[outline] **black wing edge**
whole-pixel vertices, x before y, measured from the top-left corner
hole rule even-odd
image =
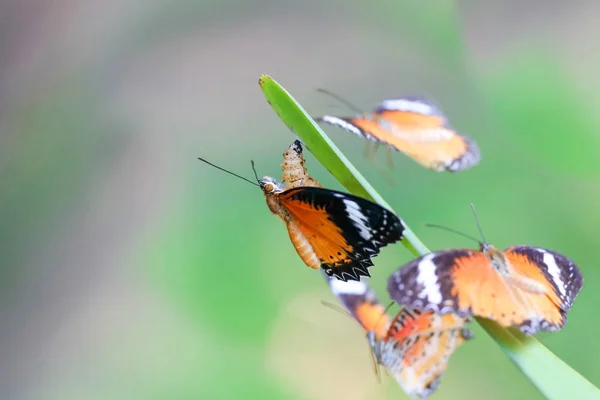
[[[321,268],[328,276],[333,277],[345,282],[349,281],[360,281],[362,276],[371,277],[368,268],[374,265],[370,259],[363,260],[355,261],[339,266],[332,267],[322,263]]]

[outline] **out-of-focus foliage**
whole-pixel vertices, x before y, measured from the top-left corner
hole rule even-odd
[[[333,300],[318,274],[305,267],[294,252],[280,222],[267,211],[261,191],[196,161],[200,155],[251,178],[250,159],[256,160],[259,175],[280,175],[281,154],[293,138],[264,101],[255,80],[263,72],[278,77],[310,113],[353,113],[313,90],[321,86],[340,94],[367,110],[383,98],[423,92],[437,99],[455,127],[476,139],[484,158],[478,168],[459,174],[435,174],[395,153],[392,187],[362,155],[364,141],[342,131],[327,131],[357,167],[432,249],[474,245],[462,238],[422,227],[424,222],[441,223],[463,231],[476,232],[467,204],[474,201],[488,239],[500,247],[516,244],[542,245],[566,254],[579,264],[587,280],[561,333],[540,335],[541,342],[594,383],[600,383],[595,305],[599,302],[595,256],[599,186],[597,90],[599,5],[591,1],[561,5],[482,2],[468,8],[448,2],[426,7],[400,2],[375,8],[363,2],[179,2],[166,3],[113,0],[106,2],[14,2],[0,6],[0,245],[1,254],[0,397],[12,399],[170,399],[174,398],[321,399],[403,398],[402,390],[388,377],[379,386],[373,376],[367,343],[355,322],[322,306],[320,300]],[[478,327],[476,339],[455,353],[436,398],[540,398],[536,392]],[[377,257],[372,284],[383,293],[386,275],[411,257],[402,246],[392,246]],[[340,188],[309,155],[307,166],[325,186]]]

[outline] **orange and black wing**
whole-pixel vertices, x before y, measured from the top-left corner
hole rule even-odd
[[[426,311],[431,310],[438,314],[455,313],[462,317],[466,317],[474,313],[469,304],[477,301],[480,277],[488,269],[487,260],[483,254],[474,250],[465,249],[463,250],[450,250],[431,253],[413,260],[398,269],[389,277],[387,289],[392,299],[401,306]],[[464,260],[469,260],[469,266],[480,264],[476,270],[468,269],[472,274],[472,280],[465,282],[458,282],[454,273],[454,265],[464,265]],[[472,294],[473,298],[469,301],[459,297],[458,291],[464,291],[467,295]]]
[[[573,283],[566,280],[565,293],[571,293],[565,296],[566,301],[561,301],[554,285],[548,278],[551,273],[546,273],[547,267],[536,261],[530,253],[509,249],[505,254],[507,261],[507,271],[500,273],[492,266],[489,260],[483,253],[473,250],[451,250],[432,253],[412,261],[392,274],[388,281],[388,291],[393,300],[402,305],[425,310],[432,310],[439,314],[454,313],[462,317],[473,315],[493,319],[503,326],[518,326],[525,334],[534,334],[539,330],[547,330],[554,331],[560,329],[566,321],[565,306],[581,286],[581,279],[575,278]]]
[[[367,332],[374,332],[377,338],[382,338],[387,334],[390,321],[389,316],[385,313],[385,309],[378,300],[374,291],[364,280],[356,281],[341,281],[331,276],[327,276],[328,283],[332,292],[363,328]]]
[[[409,310],[405,308],[394,319],[385,340],[387,342],[384,347],[388,353],[381,356],[381,360],[386,367],[408,394],[413,397],[426,398],[436,390],[446,369],[450,356],[462,343],[474,337],[472,332],[463,326],[468,321],[453,314],[438,315],[430,311]]]
[[[527,293],[527,287],[523,287],[521,291],[529,295],[523,297],[526,303],[536,311],[537,316],[521,324],[521,330],[530,333],[534,333],[538,330],[556,331],[563,327],[566,322],[566,314],[572,306],[574,300],[583,286],[583,278],[579,269],[571,260],[564,256],[551,250],[526,246],[518,246],[505,249],[504,254],[517,275],[526,279],[541,283],[544,290],[543,295],[534,295]]]
[[[445,117],[439,109],[430,102],[416,98],[401,98],[397,99],[386,100],[379,105],[374,113],[357,117],[347,117],[323,116],[315,120],[336,126],[373,141],[386,143],[396,150],[406,154],[420,164],[431,170],[457,172],[470,168],[480,161],[480,151],[475,142],[468,138],[460,135],[450,127]]]
[[[324,270],[328,275],[332,275],[343,281],[349,280],[359,280],[361,276],[370,276],[367,268],[373,265],[371,258],[379,254],[381,248],[402,238],[404,227],[403,223],[395,214],[371,201],[345,193],[314,187],[300,187],[285,191],[279,195],[280,204],[286,209],[289,215],[288,228],[292,241],[298,252],[308,265],[315,264]],[[313,256],[315,263],[309,261]]]
[[[442,111],[431,101],[416,97],[406,97],[404,98],[385,100],[376,109],[374,114],[393,134],[396,140],[390,144],[396,145],[398,150],[403,151],[401,145],[407,146],[406,153],[421,164],[435,170],[446,170],[452,172],[458,172],[472,167],[480,161],[480,151],[476,143],[467,137],[460,135],[451,127]]]

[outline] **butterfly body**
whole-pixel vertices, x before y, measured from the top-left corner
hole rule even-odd
[[[388,291],[393,300],[402,305],[436,312],[441,314],[454,313],[460,316],[478,316],[492,319],[507,327],[519,327],[523,333],[534,334],[541,330],[556,331],[562,328],[566,322],[566,314],[583,285],[583,279],[577,266],[566,257],[550,250],[528,246],[517,246],[501,251],[484,242],[478,250],[464,249],[448,250],[431,253],[412,261],[392,274],[388,281]]]
[[[424,99],[413,97],[406,97],[397,99],[385,100],[371,113],[359,115],[355,117],[339,117],[327,115],[314,120],[339,127],[371,141],[386,144],[397,151],[403,152],[415,161],[425,167],[437,171],[444,171],[457,172],[470,168],[478,163],[480,159],[480,152],[478,147],[471,139],[460,135],[451,127],[439,108],[432,103]]]

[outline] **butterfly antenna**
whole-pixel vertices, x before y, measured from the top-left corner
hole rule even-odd
[[[260,186],[255,182],[254,182],[244,177],[233,172],[218,166],[200,157],[198,157],[199,160],[215,168],[225,172],[239,178],[256,186]]]
[[[255,166],[255,164],[253,160],[251,160],[251,166],[255,176],[257,182],[260,182],[260,178],[259,180],[257,173]]]
[[[349,108],[355,112],[359,114],[363,114],[364,112],[353,104],[347,100],[338,95],[335,94],[325,89],[319,88],[315,89],[319,92],[323,93],[335,99],[345,105]]]
[[[459,235],[474,241],[478,243],[481,243],[481,241],[475,238],[474,237],[459,231],[444,226],[433,224],[425,224],[426,227],[431,227],[440,229],[448,231]]]
[[[386,308],[384,310],[383,315],[387,314],[387,313],[394,304],[394,302],[390,302]]]
[[[334,304],[326,301],[321,301],[321,304],[329,308],[341,313],[350,317],[352,317],[352,316],[349,312]]]
[[[482,239],[484,243],[488,243],[487,242],[483,233],[482,227],[481,226],[473,203],[471,203],[470,206],[474,216],[479,232]]]

